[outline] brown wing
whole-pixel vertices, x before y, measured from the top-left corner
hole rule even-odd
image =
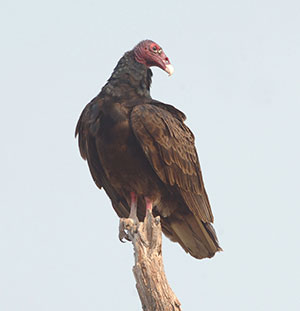
[[[132,128],[146,156],[150,162],[155,172],[164,183],[177,188],[187,206],[194,215],[203,222],[213,222],[213,216],[204,186],[199,162],[194,143],[194,137],[192,133],[180,118],[176,118],[173,113],[159,107],[155,105],[147,104],[134,107],[131,114],[131,122]]]
[[[78,136],[78,142],[81,155],[83,159],[87,160],[92,177],[96,184],[100,189],[103,187],[112,202],[113,207],[117,213],[119,217],[128,217],[130,208],[127,203],[117,192],[111,183],[109,182],[101,163],[98,153],[98,149],[96,143],[96,139],[97,135],[100,135],[100,129],[102,114],[101,108],[102,100],[96,97],[84,109],[80,117],[76,127],[75,136]]]

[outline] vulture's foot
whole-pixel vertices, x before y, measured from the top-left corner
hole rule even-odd
[[[119,238],[121,242],[125,242],[123,241],[124,237],[126,240],[131,241],[133,240],[134,233],[136,233],[139,225],[139,222],[137,218],[136,219],[130,218],[120,218],[119,229]]]

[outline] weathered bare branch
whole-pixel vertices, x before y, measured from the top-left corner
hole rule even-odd
[[[147,211],[144,223],[140,223],[136,232],[129,232],[130,240],[132,241],[134,248],[135,264],[133,268],[133,272],[136,280],[136,286],[142,305],[143,311],[181,311],[180,303],[170,287],[165,275],[162,257],[162,234],[160,221],[159,217],[154,218],[151,212]]]

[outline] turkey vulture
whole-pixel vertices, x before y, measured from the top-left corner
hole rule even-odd
[[[173,72],[173,67],[161,47],[156,43],[150,40],[144,40],[129,51],[120,59],[111,76],[100,92],[85,108],[80,117],[76,128],[81,156],[86,159],[93,179],[99,188],[103,188],[111,200],[113,208],[120,218],[132,218],[135,222],[143,221],[147,209],[160,216],[163,233],[174,242],[178,242],[186,252],[199,259],[213,256],[216,252],[221,250],[212,224],[213,216],[204,185],[199,162],[194,142],[194,136],[190,129],[184,124],[185,114],[174,107],[151,98],[150,89],[152,74],[150,67],[156,66],[166,71],[170,76]]]

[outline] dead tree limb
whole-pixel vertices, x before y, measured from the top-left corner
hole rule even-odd
[[[147,211],[144,223],[140,223],[138,229],[134,232],[129,233],[130,240],[132,241],[134,249],[135,264],[133,268],[133,272],[136,280],[136,286],[142,305],[143,311],[181,311],[180,303],[170,287],[165,274],[162,257],[162,234],[160,221],[159,217],[154,218],[151,212]]]

